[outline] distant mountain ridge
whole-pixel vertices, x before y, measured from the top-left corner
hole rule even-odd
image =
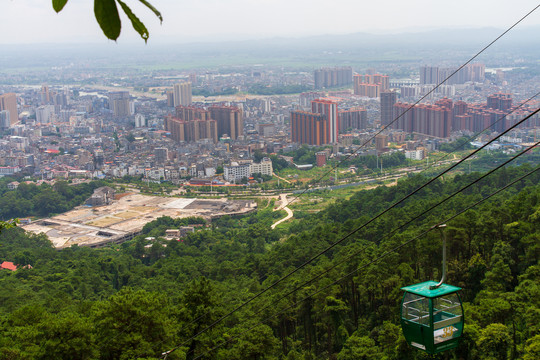
[[[158,62],[192,62],[199,59],[205,59],[207,64],[238,65],[262,62],[275,64],[291,62],[309,64],[316,66],[323,64],[346,64],[357,59],[365,58],[369,61],[399,61],[405,59],[416,61],[436,62],[440,59],[450,60],[456,54],[462,59],[472,55],[503,33],[503,29],[491,27],[485,28],[451,29],[439,29],[389,34],[377,34],[362,32],[347,34],[331,34],[302,37],[279,37],[244,40],[232,40],[188,42],[186,38],[176,42],[154,38],[146,46],[140,42],[135,43],[63,44],[38,44],[2,45],[3,52],[0,56],[0,65],[7,67],[19,67],[21,58],[31,62],[31,66],[48,63],[65,63],[68,58],[82,60],[113,58],[115,62],[154,64]],[[517,27],[509,32],[490,48],[490,56],[497,52],[515,57],[524,56],[533,61],[540,56],[540,25],[529,27]]]

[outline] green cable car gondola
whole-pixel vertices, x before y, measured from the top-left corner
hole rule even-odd
[[[463,332],[464,323],[463,308],[458,292],[461,288],[444,283],[446,275],[446,240],[441,229],[447,225],[438,225],[443,237],[443,270],[441,282],[429,281],[401,288],[405,291],[401,305],[401,324],[405,338],[409,345],[427,352],[433,354],[448,350],[456,347]]]

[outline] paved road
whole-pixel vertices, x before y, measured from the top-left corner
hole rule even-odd
[[[283,209],[287,212],[287,216],[284,218],[279,220],[273,224],[272,223],[271,229],[275,229],[276,226],[292,218],[293,216],[293,211],[289,208],[286,206],[288,205],[287,194],[281,194],[280,197],[280,206],[273,210],[276,211]]]
[[[288,180],[279,176],[274,172],[273,171],[273,176],[277,177],[277,178],[282,180],[283,181],[287,182],[287,183],[291,184],[292,183]]]

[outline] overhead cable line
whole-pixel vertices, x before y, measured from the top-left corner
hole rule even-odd
[[[493,172],[503,167],[537,145],[537,143],[524,151],[515,157],[508,160],[493,170],[481,176],[473,182],[458,190],[451,195],[418,214],[403,224],[395,228],[374,243],[379,244],[385,239],[390,238],[400,231],[401,231],[414,222],[446,202],[459,193],[473,185],[488,176]],[[297,286],[281,297],[277,300],[253,313],[251,316],[255,316],[284,299],[306,286],[317,280],[340,265],[352,259],[365,251],[368,247],[366,246],[348,255],[343,259],[328,268],[312,278]],[[347,235],[346,237],[350,236],[360,229],[357,229]]]
[[[300,270],[333,248],[347,239],[351,236],[394,208],[424,188],[428,186],[436,180],[482,150],[496,140],[523,123],[533,116],[540,112],[540,108],[533,112],[497,136],[442,172],[396,202],[372,218],[356,229],[350,232],[345,236],[339,240],[333,243],[326,248],[315,255],[296,268],[280,278],[273,283],[227,313],[176,347],[163,354],[169,354],[197,337],[201,334],[207,331],[245,306]],[[478,179],[484,179],[485,175]],[[508,164],[508,161],[502,164]],[[488,174],[495,170],[492,170]],[[500,168],[500,166],[495,169]]]
[[[451,74],[422,97],[414,103],[390,123],[377,132],[352,153],[346,157],[319,178],[315,183],[317,183],[334,170],[341,164],[346,161],[362,148],[369,143],[372,139],[398,120],[410,110],[437,89],[455,74],[462,69],[515,27],[531,14],[539,8],[540,4],[531,10],[483,48]],[[321,255],[317,255],[316,257],[303,264],[292,272],[281,278],[267,288],[263,290],[247,301],[246,303],[242,304],[237,308],[233,310],[222,318],[218,319],[216,323],[221,321],[229,316],[253,300],[272,288],[285,279]],[[313,185],[309,185],[306,189],[296,196],[283,207],[284,208],[288,206],[306,192]],[[323,252],[329,251],[331,247],[337,244],[335,244]],[[212,327],[216,324],[214,323],[209,326]],[[204,329],[202,332],[206,331],[208,329]]]
[[[415,106],[437,89],[456,73],[462,69],[509,32],[540,7],[540,3],[522,17],[462,65],[412,105],[385,127],[377,132],[352,153],[342,160],[330,170],[322,175],[317,181],[318,182],[334,170],[342,163],[350,158],[359,150],[369,143],[375,136],[379,134],[399,119]],[[295,273],[331,249],[338,244],[346,239],[348,236],[331,245],[324,250],[278,280],[226,314],[181,344],[170,350],[163,353],[166,356],[201,334],[207,331],[245,306],[271,289],[281,282]],[[442,173],[438,175],[427,183],[416,190],[378,215],[378,216],[362,226],[363,227],[370,223],[417,192],[422,188],[430,184],[436,179],[455,167],[479,151],[499,137],[508,132],[507,130],[495,138],[461,160]],[[285,208],[307,191],[309,187],[286,204]],[[538,109],[524,119],[510,128],[509,130],[520,124],[527,119],[538,112]]]
[[[540,166],[539,166],[515,180],[457,213],[443,221],[442,221],[409,240],[387,251],[374,259],[341,277],[335,281],[327,285],[313,293],[297,301],[291,305],[275,314],[262,320],[253,326],[238,334],[222,342],[221,343],[193,359],[196,360],[239,337],[251,331],[269,320],[281,315],[297,306],[299,304],[326,290],[353,275],[363,269],[381,260],[385,257],[422,237],[423,237],[433,230],[438,228],[439,225],[448,223],[469,210],[477,206],[483,202],[505,190],[511,186],[531,175],[540,169]],[[540,143],[539,141],[536,144],[521,153],[512,159],[512,160],[516,158]],[[498,167],[491,172],[495,171],[508,163],[507,161],[506,163]],[[166,357],[172,351],[161,354]],[[471,182],[468,186],[472,186]],[[452,196],[456,196],[455,192]]]
[[[388,124],[384,126],[362,144],[350,154],[348,155],[329,170],[323,174],[320,178],[316,180],[315,184],[320,182],[325,177],[335,170],[344,162],[348,160],[360,150],[373,140],[378,135],[396,122],[418,104],[441,86],[449,79],[470,63],[515,27],[540,7],[540,4],[531,10],[483,48],[433,88],[418,100],[412,104],[402,113]],[[295,196],[292,200],[287,203],[286,207],[296,200],[310,189],[314,185],[310,185],[300,193]]]

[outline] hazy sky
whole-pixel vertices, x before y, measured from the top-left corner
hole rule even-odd
[[[191,42],[203,40],[231,40],[278,36],[294,37],[310,35],[368,32],[374,33],[423,30],[432,28],[481,27],[507,27],[537,5],[539,0],[454,0],[450,1],[430,0],[372,0],[189,0],[148,0],[163,13],[164,21],[160,27],[158,19],[136,0],[126,0],[126,2],[143,21],[150,32],[150,42]],[[58,15],[52,10],[51,0],[0,0],[0,43],[28,43],[89,42],[105,43],[109,42],[102,34],[93,14],[93,0],[70,0],[62,12]],[[128,43],[139,40],[128,19],[124,17],[122,21],[123,28],[119,43]],[[523,26],[540,25],[540,8],[525,22]]]

